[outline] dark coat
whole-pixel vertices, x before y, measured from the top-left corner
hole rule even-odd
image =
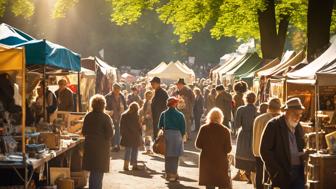
[[[198,96],[196,96],[195,100],[194,109],[193,107],[194,115],[195,117],[199,117],[203,114],[204,106],[204,99],[202,95]]]
[[[252,151],[252,140],[253,126],[254,120],[257,115],[257,108],[252,104],[247,104],[247,105],[239,107],[236,113],[233,129],[234,127],[237,131],[240,127],[241,129],[238,134],[237,141],[237,145],[235,157],[235,167],[242,170],[249,171],[254,171],[255,169],[255,158]]]
[[[230,187],[230,178],[228,175],[228,168],[229,164],[228,160],[227,155],[232,149],[230,135],[229,130],[223,126],[215,123],[210,123],[210,124],[202,126],[197,137],[196,142],[196,147],[202,150],[200,155],[199,176],[199,184],[209,186],[218,186],[226,188]]]
[[[121,115],[127,108],[127,106],[126,101],[124,96],[120,93],[120,98],[119,105],[114,93],[112,91],[105,96],[106,100],[106,110],[111,111],[113,111],[113,114],[112,119],[115,126],[117,127],[119,126],[119,122],[121,117]]]
[[[65,88],[65,90],[61,91],[59,90],[55,91],[55,94],[57,98],[58,102],[58,111],[70,111],[70,112],[74,111],[75,106],[74,104],[73,93],[69,88]]]
[[[167,104],[168,95],[166,91],[164,89],[160,88],[156,90],[154,96],[152,100],[151,109],[152,107],[153,128],[155,128],[155,130],[158,126],[159,119],[162,112],[167,109],[166,102]],[[157,133],[154,133],[155,137]]]
[[[125,112],[127,113],[122,114],[120,123],[121,141],[121,145],[127,147],[139,147],[141,144],[140,140],[142,135],[142,131],[141,126],[139,120],[139,116],[135,113],[131,113]]]
[[[83,125],[82,134],[85,136],[84,149],[83,167],[85,170],[92,171],[107,172],[109,171],[110,157],[110,142],[113,135],[113,131],[111,118],[106,114],[102,112],[96,112],[94,111],[89,113],[85,116]]]
[[[224,115],[224,122],[223,122],[225,126],[229,126],[229,121],[231,120],[232,104],[232,96],[228,93],[224,91],[225,92],[220,93],[216,96],[215,103],[216,107],[217,107],[221,109]]]
[[[291,159],[290,155],[289,142],[288,129],[284,114],[271,120],[267,125],[264,131],[261,141],[260,151],[262,159],[265,163],[266,168],[272,180],[272,184],[279,187],[286,188],[290,188],[285,185],[289,183],[290,179]],[[295,129],[295,134],[299,153],[302,152],[305,144],[304,142],[302,125],[301,127],[300,123]]]

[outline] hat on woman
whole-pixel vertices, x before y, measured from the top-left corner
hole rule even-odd
[[[169,99],[168,97],[167,104],[168,108],[169,107],[173,105],[178,103],[180,101],[175,97],[170,97]]]

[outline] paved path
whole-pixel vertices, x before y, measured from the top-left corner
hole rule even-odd
[[[117,153],[113,153],[111,162],[110,173],[105,174],[103,184],[103,189],[161,189],[165,188],[174,189],[196,189],[200,188],[202,189],[206,188],[198,185],[198,161],[199,151],[193,146],[194,142],[187,142],[185,146],[185,151],[184,155],[180,160],[180,165],[178,171],[180,177],[180,181],[171,183],[167,182],[163,177],[164,173],[164,161],[163,157],[156,155],[146,155],[142,153],[144,152],[139,152],[138,160],[142,170],[136,171],[123,171],[123,157],[124,151],[122,150]],[[233,181],[233,189],[253,189],[252,185],[242,182]],[[235,175],[237,170],[232,167],[232,175]]]

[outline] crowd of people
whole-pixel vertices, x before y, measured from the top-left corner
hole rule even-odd
[[[184,143],[192,141],[193,130],[196,134],[195,147],[201,150],[199,169],[199,184],[210,188],[232,188],[232,179],[249,181],[258,189],[264,188],[265,184],[286,189],[304,189],[303,159],[306,155],[303,151],[304,144],[302,128],[299,123],[304,108],[299,98],[290,99],[283,106],[278,98],[272,98],[266,103],[261,103],[258,99],[259,95],[249,91],[246,82],[238,81],[232,86],[215,85],[208,84],[202,80],[192,86],[188,86],[183,79],[179,79],[174,85],[167,86],[162,84],[160,78],[154,77],[150,82],[150,86],[144,90],[143,85],[131,87],[131,94],[123,94],[121,85],[115,83],[110,93],[105,96],[96,95],[91,98],[91,110],[84,119],[83,134],[86,138],[84,150],[84,168],[90,172],[90,188],[102,188],[102,180],[104,172],[108,172],[110,152],[118,152],[122,145],[125,149],[123,170],[128,171],[131,164],[133,170],[138,170],[137,160],[139,148],[144,148],[147,153],[151,153],[151,144],[158,138],[158,133],[163,132],[165,137],[165,176],[168,181],[175,181],[179,180],[178,171],[179,157],[183,155]],[[231,178],[229,156],[235,138],[237,145],[236,152],[234,152],[234,166],[239,170],[236,176]]]

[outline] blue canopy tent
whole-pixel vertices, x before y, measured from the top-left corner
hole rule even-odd
[[[60,45],[51,42],[46,40],[32,40],[27,42],[16,45],[17,46],[24,46],[26,54],[26,62],[27,66],[32,65],[44,65],[65,70],[74,71],[79,72],[81,67],[80,64],[80,55]]]
[[[15,28],[4,23],[0,24],[0,44],[18,47],[25,46],[26,62],[27,66],[32,65],[44,65],[49,67],[71,71],[80,72],[80,55],[60,45],[51,42],[46,40],[38,40],[19,30]]]
[[[80,85],[80,70],[81,66],[80,59],[80,55],[60,45],[51,42],[44,39],[42,40],[38,40],[21,31],[20,30],[6,24],[2,23],[0,26],[0,44],[3,44],[18,47],[24,47],[25,49],[26,61],[27,69],[31,71],[35,71],[39,72],[43,74],[43,80],[46,80],[46,72],[56,70],[69,71],[73,71],[78,73],[78,86]],[[79,95],[77,99],[80,103],[80,95]],[[79,86],[78,88],[78,94],[80,94],[80,91]],[[77,110],[81,109],[77,105]]]

